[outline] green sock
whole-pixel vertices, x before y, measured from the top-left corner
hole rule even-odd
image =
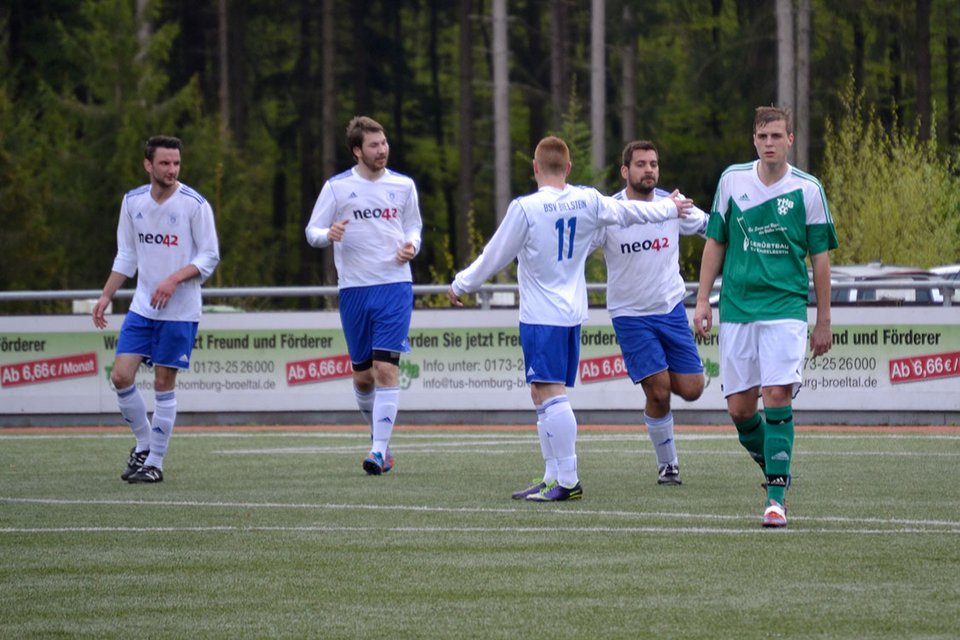
[[[765,424],[759,412],[746,421],[734,423],[738,432],[739,442],[763,470],[765,463],[764,445],[765,437]]]
[[[794,438],[794,428],[792,410],[792,406],[788,405],[784,407],[777,407],[765,408],[767,433],[764,445],[765,471],[767,478],[767,494],[768,498],[784,504],[787,477],[789,476]]]

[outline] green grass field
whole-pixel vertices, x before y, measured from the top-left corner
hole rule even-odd
[[[133,437],[120,433],[0,433],[0,637],[195,638],[958,638],[960,630],[960,430],[944,432],[798,432],[787,530],[764,530],[758,525],[763,505],[760,471],[740,448],[733,432],[678,431],[683,487],[656,486],[655,461],[645,431],[582,431],[577,448],[585,498],[577,503],[541,504],[512,501],[508,495],[541,473],[539,448],[533,430],[461,432],[400,427],[392,440],[397,467],[382,477],[367,477],[359,467],[368,442],[364,433],[335,431],[234,431],[224,428],[175,432],[160,485],[129,485],[118,479]]]

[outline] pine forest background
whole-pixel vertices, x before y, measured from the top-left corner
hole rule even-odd
[[[415,283],[445,283],[483,247],[510,198],[534,189],[530,160],[535,143],[546,134],[559,134],[572,145],[575,181],[612,193],[620,188],[619,153],[628,139],[649,138],[660,147],[663,187],[678,187],[708,210],[720,172],[731,163],[752,160],[751,124],[755,106],[780,103],[796,113],[795,163],[824,182],[840,238],[835,264],[874,261],[929,266],[960,260],[960,4],[954,0],[894,0],[883,2],[798,0],[317,0],[9,0],[0,5],[0,290],[98,289],[110,273],[121,196],[146,180],[141,163],[143,141],[154,132],[178,135],[186,141],[181,178],[212,201],[220,235],[222,262],[210,284],[225,287],[335,284],[331,254],[308,247],[302,233],[324,179],[353,165],[342,132],[353,114],[368,114],[384,124],[391,147],[390,167],[417,180],[424,223],[424,247],[414,263]],[[684,241],[683,277],[696,280],[702,241]],[[322,306],[325,300],[244,300],[248,308]],[[589,278],[602,281],[602,261],[594,258]]]

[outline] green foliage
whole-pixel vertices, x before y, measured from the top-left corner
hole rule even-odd
[[[386,124],[394,150],[390,165],[417,180],[425,223],[423,252],[413,265],[416,282],[448,281],[450,238],[458,211],[459,3],[336,2],[334,60],[325,61],[318,43],[324,17],[314,3],[278,3],[261,0],[223,4],[230,29],[231,134],[221,136],[219,124],[221,65],[217,43],[218,4],[150,0],[142,17],[131,0],[17,0],[0,17],[0,287],[8,290],[100,287],[113,259],[113,232],[122,193],[146,181],[141,165],[141,142],[152,133],[172,133],[186,141],[182,178],[212,201],[217,218],[223,259],[211,284],[226,286],[318,284],[319,260],[303,239],[304,218],[328,168],[320,168],[321,148],[333,134],[339,171],[350,163],[342,145],[342,127],[354,113],[368,113]],[[512,193],[531,190],[530,145],[551,126],[570,144],[574,164],[570,182],[617,190],[615,154],[624,142],[621,103],[625,91],[636,95],[635,133],[660,147],[664,188],[679,187],[706,210],[723,167],[751,158],[750,125],[753,107],[776,100],[775,21],[771,3],[688,0],[624,0],[607,10],[607,146],[612,164],[598,176],[591,173],[588,103],[590,3],[564,3],[563,50],[550,51],[554,3],[510,2],[510,120]],[[835,3],[813,0],[810,105],[811,172],[822,177],[827,142],[838,177],[857,186],[849,191],[828,188],[843,238],[839,255],[851,260],[947,261],[956,257],[956,162],[945,159],[957,146],[957,110],[934,113],[936,145],[921,144],[896,123],[915,122],[917,106],[915,11],[910,3]],[[487,2],[471,16],[473,178],[471,231],[489,237],[494,228],[490,34]],[[960,3],[933,0],[931,26],[931,94],[935,104],[953,104],[948,40],[960,19]],[[838,89],[851,65],[864,100],[877,107],[871,136],[888,135],[886,142],[851,136]],[[886,159],[885,174],[869,162],[858,172],[834,134]],[[329,62],[334,74],[334,121],[322,122],[321,68]],[[562,58],[569,104],[553,105],[549,70]],[[701,241],[682,242],[681,269],[687,280],[696,279]],[[878,209],[855,200],[868,196],[882,205],[884,238],[860,229]],[[592,256],[587,270],[590,281],[603,281],[602,262]],[[619,73],[626,64],[635,70],[635,86],[621,86]],[[895,252],[927,235],[931,242],[900,258]],[[282,298],[245,302],[251,307],[288,305]],[[622,60],[626,39],[635,38],[635,60]],[[633,25],[619,20],[624,6],[633,10]]]
[[[62,254],[50,250],[54,233],[48,214],[50,197],[48,186],[35,170],[44,160],[44,147],[37,144],[35,121],[37,115],[34,109],[16,105],[10,96],[12,81],[11,68],[6,55],[6,41],[0,41],[0,204],[0,277],[0,290],[26,290],[51,287],[62,264]]]
[[[873,106],[864,104],[862,92],[855,91],[851,81],[841,95],[843,112],[838,122],[828,121],[823,180],[838,236],[839,246],[833,259],[834,263],[862,263],[878,261],[927,267],[953,261],[960,253],[960,180],[957,173],[960,165],[939,152],[935,135],[927,142],[919,140],[915,129],[905,129],[896,119],[890,126],[882,123]]]

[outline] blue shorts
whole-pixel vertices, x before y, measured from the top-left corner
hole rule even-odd
[[[670,313],[644,316],[625,316],[612,318],[612,322],[631,380],[636,384],[648,377],[665,370],[679,374],[697,374],[705,371],[688,322],[684,307],[681,302]]]
[[[120,331],[116,351],[117,355],[140,355],[148,366],[158,365],[172,368],[189,369],[190,358],[198,329],[198,322],[155,320],[146,318],[132,311],[127,313]]]
[[[527,383],[537,382],[546,383],[563,384],[567,387],[574,387],[578,372],[581,326],[567,327],[525,324],[521,322],[519,328],[520,339],[525,365]]]
[[[359,364],[372,360],[374,350],[402,353],[410,352],[408,337],[413,305],[412,283],[404,282],[343,289],[339,291],[339,313],[352,364]]]

